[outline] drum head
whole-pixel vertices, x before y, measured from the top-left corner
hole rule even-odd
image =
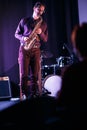
[[[57,95],[58,93],[61,89],[61,81],[62,81],[60,76],[56,75],[49,75],[44,79],[43,83],[43,87],[49,91],[50,92],[52,93],[48,96],[50,96],[55,97],[59,95]]]

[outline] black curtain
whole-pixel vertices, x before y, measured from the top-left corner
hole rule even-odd
[[[33,5],[38,1],[34,0],[14,0],[16,1],[10,0],[1,0],[0,3],[0,76],[9,76],[11,81],[16,84],[20,83],[19,82],[19,77],[18,59],[18,51],[20,43],[19,42],[16,38],[15,40],[14,34],[18,24],[21,18],[24,17],[31,15],[33,10]],[[62,51],[63,47],[63,44],[65,44],[67,49],[68,49],[69,53],[72,53],[72,49],[70,41],[70,36],[72,29],[74,26],[74,25],[79,23],[78,14],[78,4],[77,0],[73,1],[75,0],[42,0],[46,5],[46,11],[44,15],[44,16],[46,19],[48,25],[49,37],[48,41],[49,42],[45,43],[45,50],[51,53],[53,57],[44,59],[44,63],[47,64],[56,64],[56,58],[61,56],[63,53]],[[63,55],[66,55],[67,51],[65,54]]]

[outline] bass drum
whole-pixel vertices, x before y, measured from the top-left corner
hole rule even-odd
[[[60,76],[56,75],[49,75],[44,79],[43,83],[43,87],[50,92],[52,93],[48,96],[57,97],[58,97],[58,93],[61,89],[61,82],[62,80]]]

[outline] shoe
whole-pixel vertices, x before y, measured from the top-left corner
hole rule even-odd
[[[21,97],[20,95],[20,99],[22,100],[25,100],[27,98],[25,94],[23,92]]]
[[[26,95],[24,93],[22,96],[23,101],[24,100],[26,99]]]

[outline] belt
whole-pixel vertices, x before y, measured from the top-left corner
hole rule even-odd
[[[39,45],[35,45],[31,48],[40,48],[40,46]],[[25,44],[21,43],[21,47],[22,46]]]

